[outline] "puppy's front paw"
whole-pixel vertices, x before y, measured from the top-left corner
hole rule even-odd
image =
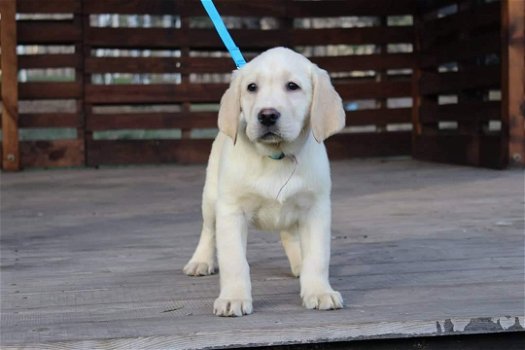
[[[308,309],[330,310],[343,308],[343,300],[340,293],[336,291],[331,291],[326,293],[314,294],[305,294],[303,297],[303,305]]]
[[[218,316],[235,316],[237,317],[250,314],[253,312],[252,304],[252,300],[246,299],[229,299],[217,298],[214,303],[214,314]]]
[[[193,276],[204,276],[214,274],[216,271],[216,267],[214,262],[203,262],[189,261],[183,269],[183,271],[186,275]]]

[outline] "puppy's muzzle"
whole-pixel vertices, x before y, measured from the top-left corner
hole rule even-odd
[[[276,124],[277,120],[280,118],[280,114],[276,109],[272,108],[265,108],[260,111],[258,115],[258,119],[261,124],[266,127],[270,127]]]

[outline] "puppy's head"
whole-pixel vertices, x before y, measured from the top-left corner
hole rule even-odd
[[[251,142],[260,144],[275,145],[294,142],[304,129],[310,128],[318,143],[345,127],[345,114],[341,99],[333,87],[327,72],[319,68],[303,56],[285,48],[274,48],[259,55],[239,70],[234,72],[230,86],[221,99],[218,124],[220,130],[235,141],[240,124],[245,126],[244,132]]]

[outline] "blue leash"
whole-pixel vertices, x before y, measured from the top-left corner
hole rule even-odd
[[[246,62],[239,48],[235,44],[233,40],[223,22],[212,0],[201,0],[201,2],[213,23],[216,30],[233,59],[237,68],[240,68],[247,63]]]

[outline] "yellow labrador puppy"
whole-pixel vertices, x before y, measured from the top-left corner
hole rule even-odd
[[[329,268],[331,229],[331,207],[330,198],[331,184],[329,164],[323,140],[342,129],[346,121],[341,99],[333,87],[328,74],[301,55],[289,49],[278,47],[264,52],[233,73],[231,84],[221,99],[218,121],[220,132],[214,142],[209,160],[203,194],[203,226],[200,240],[192,258],[184,268],[186,275],[211,275],[216,269],[214,255],[217,248],[220,277],[220,294],[214,304],[214,314],[221,316],[240,316],[252,313],[252,300],[250,274],[246,256],[247,231],[249,224],[264,230],[279,231],[293,274],[300,277],[301,297],[306,308],[325,310],[342,308],[343,302],[340,293],[332,289],[329,282]]]

